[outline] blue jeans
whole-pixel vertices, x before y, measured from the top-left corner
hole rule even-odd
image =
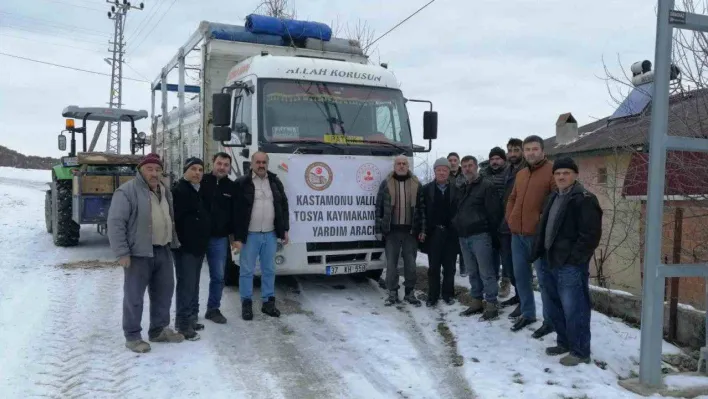
[[[207,305],[207,309],[219,309],[224,286],[224,280],[225,268],[227,257],[227,252],[229,249],[228,237],[212,237],[209,241],[206,256],[209,267],[210,280],[209,287],[209,293]]]
[[[481,234],[459,238],[462,254],[465,260],[466,270],[469,274],[470,288],[470,294],[473,298],[480,299],[484,296],[484,300],[490,303],[497,303],[498,287],[496,279],[495,264],[493,257],[493,252],[491,236],[485,232]]]
[[[268,232],[264,233],[256,232],[249,232],[246,241],[241,250],[240,257],[240,268],[239,291],[242,300],[251,299],[253,288],[253,276],[256,264],[256,259],[260,259],[261,277],[261,297],[265,301],[274,296],[275,270],[275,264],[274,260],[277,248],[277,239],[274,232]]]
[[[520,301],[521,315],[525,318],[533,320],[536,319],[535,299],[532,284],[533,275],[531,268],[531,260],[534,241],[534,237],[512,234],[512,248],[513,270],[515,281],[515,287]],[[534,268],[538,277],[539,287],[540,291],[543,292],[543,282],[541,278],[541,271],[545,265],[545,260],[540,259],[533,263]],[[543,314],[544,320],[551,320],[544,300],[543,305]]]
[[[579,266],[567,265],[557,268],[544,267],[540,278],[543,282],[545,288],[542,292],[544,307],[548,308],[550,319],[557,334],[557,345],[568,348],[571,354],[583,358],[589,358],[590,352],[591,330],[590,332],[591,304],[589,290],[589,277],[588,264]]]

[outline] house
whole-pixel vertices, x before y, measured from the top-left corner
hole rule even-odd
[[[641,294],[642,280],[642,266],[648,170],[648,137],[651,115],[651,98],[653,83],[644,81],[635,87],[612,115],[579,127],[575,117],[569,112],[557,117],[555,136],[544,140],[545,151],[551,159],[561,156],[569,156],[575,159],[579,166],[581,182],[597,196],[604,211],[602,240],[590,267],[593,284],[630,292],[636,295]],[[700,153],[668,152],[667,159],[662,254],[665,263],[695,263],[708,261],[708,155]],[[669,134],[693,137],[705,137],[708,132],[708,90],[703,89],[686,92],[677,90],[670,98]],[[705,279],[692,277],[679,280],[679,302],[705,309]]]

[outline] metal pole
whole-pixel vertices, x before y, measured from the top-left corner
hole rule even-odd
[[[674,6],[674,0],[658,0],[658,6],[655,57],[655,74],[649,142],[650,147],[648,194],[646,217],[644,257],[644,275],[642,299],[640,358],[640,368],[639,379],[641,384],[652,387],[660,387],[662,383],[661,368],[661,359],[663,332],[664,290],[664,279],[657,276],[658,267],[661,261],[661,247],[663,212],[666,162],[666,137],[668,126],[670,64],[672,47],[672,28],[669,24],[669,15]]]
[[[180,167],[184,165],[186,148],[184,144],[183,128],[184,116],[185,92],[185,53],[184,48],[180,48],[179,52],[178,67],[178,111],[178,117],[179,153],[179,163]]]

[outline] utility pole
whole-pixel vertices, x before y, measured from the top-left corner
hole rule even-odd
[[[112,59],[106,59],[111,65],[111,84],[109,102],[109,108],[122,108],[122,79],[124,48],[125,44],[124,39],[124,31],[127,14],[130,9],[134,9],[143,10],[145,5],[141,2],[138,6],[133,6],[128,0],[123,0],[122,3],[118,0],[106,0],[107,4],[111,4],[111,11],[108,12],[108,18],[114,21],[114,39],[110,43],[113,47],[109,50],[112,54]],[[106,153],[120,153],[121,137],[121,123],[113,122],[109,122],[106,149]],[[100,135],[100,130],[104,124],[99,124],[92,140],[92,148]]]

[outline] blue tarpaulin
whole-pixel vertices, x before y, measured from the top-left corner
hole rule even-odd
[[[325,41],[329,41],[332,36],[332,30],[328,25],[317,22],[292,20],[288,20],[262,15],[252,14],[247,16],[246,21],[246,29],[250,32],[256,34],[267,34],[279,36],[285,38],[292,38],[293,40],[311,38],[319,39]]]
[[[208,33],[211,38],[228,41],[245,42],[279,46],[286,45],[282,37],[271,34],[256,34],[248,31],[242,26],[241,26],[210,22],[207,28]]]

